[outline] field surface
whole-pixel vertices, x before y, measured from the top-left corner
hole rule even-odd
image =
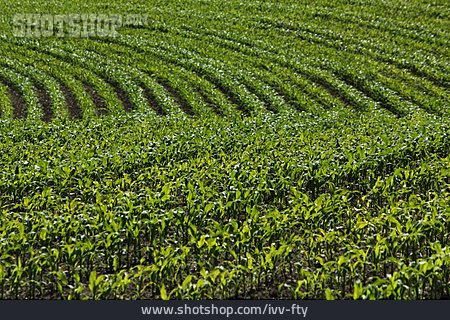
[[[239,1],[235,0],[143,1],[81,1],[1,0],[0,14],[0,299],[220,299],[245,298],[348,299],[446,299],[450,297],[450,9],[448,0],[378,1]],[[114,14],[144,16],[148,20],[122,25],[114,37],[18,37],[13,35],[13,16],[20,13],[51,14]]]

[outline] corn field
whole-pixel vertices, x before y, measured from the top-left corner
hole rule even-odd
[[[0,299],[446,299],[450,299],[450,9],[446,0],[282,1],[193,0],[185,1],[81,1],[5,0],[0,5],[0,227]],[[19,37],[11,34],[15,13],[40,13],[52,14],[95,13],[140,15],[144,20],[121,24],[114,37]]]

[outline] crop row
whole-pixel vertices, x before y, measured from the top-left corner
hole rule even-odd
[[[316,1],[258,1],[214,0],[129,3],[114,2],[114,9],[149,13],[149,25],[122,27],[114,38],[57,38],[23,39],[0,35],[0,299],[37,298],[85,299],[175,298],[180,299],[279,298],[302,299],[444,299],[450,297],[450,180],[450,151],[448,33],[444,1],[411,1],[406,10],[399,1],[332,2]],[[90,0],[81,0],[80,4],[103,13],[106,6]],[[23,9],[34,13],[36,8],[24,1]],[[4,10],[6,18],[14,11],[12,5]],[[0,19],[0,31],[5,31],[4,19]]]
[[[232,123],[226,120],[208,124],[200,120],[161,118],[143,114],[99,119],[94,127],[73,123],[65,130],[59,125],[30,123],[15,127],[3,141],[1,209],[2,223],[2,293],[4,298],[27,297],[95,298],[168,296],[181,298],[266,296],[308,298],[437,298],[448,295],[449,255],[446,243],[448,236],[448,126],[429,118],[397,119],[381,114],[379,118],[333,118],[333,112],[320,118],[292,112],[285,115],[265,115]]]

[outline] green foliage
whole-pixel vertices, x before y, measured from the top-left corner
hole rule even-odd
[[[149,25],[137,28],[123,27],[116,38],[65,38],[21,39],[10,36],[3,21],[16,12],[74,13],[74,2],[63,1],[60,6],[39,0],[22,3],[20,8],[10,0],[0,5],[6,17],[0,23],[0,124],[0,298],[125,299],[293,298],[298,299],[435,299],[450,297],[450,176],[448,24],[444,1],[411,1],[406,12],[399,1],[336,2],[312,1],[162,1],[133,2],[113,1],[109,9],[91,0],[77,1],[96,11],[148,13]]]

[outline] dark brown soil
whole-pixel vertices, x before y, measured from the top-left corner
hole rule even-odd
[[[16,87],[9,83],[7,83],[7,84],[11,98],[11,102],[13,107],[13,113],[15,118],[25,118],[27,114],[27,110],[26,103],[21,93]]]
[[[128,94],[120,87],[118,83],[114,82],[108,82],[111,87],[114,88],[115,91],[119,100],[121,101],[125,111],[130,111],[134,109],[134,106],[132,102],[129,98]]]
[[[249,111],[243,107],[243,104],[238,97],[233,94],[225,87],[218,81],[214,79],[209,79],[209,81],[213,83],[219,91],[221,91],[229,100],[232,104],[236,106],[236,108],[246,116],[250,115]]]
[[[80,108],[73,93],[72,93],[68,87],[63,84],[60,84],[60,88],[63,93],[66,103],[68,107],[69,113],[70,118],[77,119],[81,119],[82,117],[81,109]]]
[[[108,111],[105,104],[104,100],[98,93],[90,84],[84,83],[83,85],[86,91],[91,97],[93,102],[96,107],[96,111],[97,115],[104,115],[108,114]]]
[[[37,84],[36,86],[36,90],[39,102],[42,107],[43,111],[42,121],[43,120],[49,122],[54,116],[54,114],[52,106],[52,102],[51,98],[48,93],[41,85]]]
[[[142,83],[141,86],[143,88],[144,94],[145,97],[148,102],[149,106],[157,112],[157,114],[162,115],[166,115],[166,113],[159,104],[158,104],[153,95],[147,87]]]
[[[191,116],[195,114],[194,113],[191,107],[186,99],[169,84],[167,82],[165,79],[158,79],[159,83],[163,86],[165,90],[171,94],[175,101],[185,113]]]

